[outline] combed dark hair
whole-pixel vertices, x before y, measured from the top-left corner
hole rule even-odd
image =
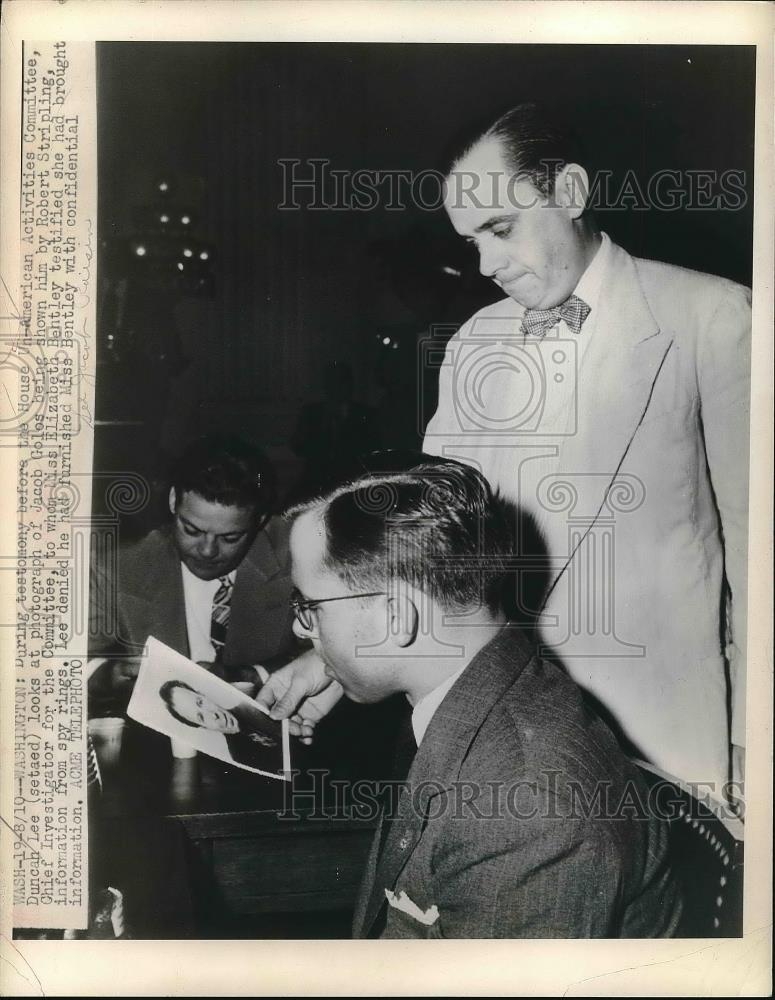
[[[552,194],[558,172],[569,163],[585,164],[586,156],[580,140],[567,123],[561,111],[532,102],[526,102],[513,107],[484,129],[469,135],[457,143],[447,160],[447,175],[480,142],[489,138],[496,139],[502,144],[508,166],[516,176],[524,176],[545,196]]]
[[[175,689],[180,688],[189,690],[195,693],[199,693],[192,686],[185,682],[177,680],[171,680],[164,683],[159,690],[159,695],[165,703],[170,714],[178,721],[194,728],[198,728],[197,724],[179,714],[174,708],[172,702],[172,696]]]
[[[276,504],[276,480],[273,467],[264,454],[257,448],[234,435],[226,433],[215,433],[198,438],[185,451],[176,464],[172,482],[179,500],[185,492],[194,492],[208,501],[230,506],[253,509],[258,515],[268,515],[274,512]]]
[[[485,604],[492,613],[501,608],[507,557],[513,552],[513,535],[507,510],[480,473],[465,464],[419,454],[419,460],[405,468],[381,472],[372,470],[322,496],[291,508],[285,515],[291,519],[306,511],[318,510],[326,532],[327,550],[325,565],[353,590],[380,590],[391,577],[413,584],[449,610],[465,610]],[[370,465],[374,470],[379,464],[372,455]]]

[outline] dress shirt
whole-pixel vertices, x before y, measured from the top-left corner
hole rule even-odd
[[[418,748],[433,716],[441,703],[465,669],[466,664],[417,702],[412,713],[412,727]]]
[[[541,390],[544,394],[543,411],[536,429],[526,438],[524,445],[534,455],[520,467],[520,505],[531,512],[539,528],[544,532],[547,512],[538,499],[542,480],[557,473],[559,442],[573,424],[574,414],[583,404],[584,385],[582,377],[583,359],[595,334],[599,295],[611,253],[611,240],[603,233],[600,247],[580,279],[573,293],[589,305],[590,311],[578,335],[571,333],[562,320],[541,339],[523,336],[522,341],[526,348],[541,355],[543,370],[546,374]],[[555,360],[558,352],[571,352],[572,363],[558,365]],[[555,371],[562,371],[565,377],[558,381],[554,376]]]
[[[196,662],[212,662],[215,658],[215,651],[210,638],[211,621],[213,600],[221,584],[221,577],[208,581],[202,580],[194,575],[182,562],[181,569],[184,594],[185,612],[190,659]],[[227,575],[233,586],[236,569]]]

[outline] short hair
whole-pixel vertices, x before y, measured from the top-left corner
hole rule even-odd
[[[273,467],[265,455],[257,448],[232,434],[218,432],[201,437],[188,446],[175,465],[171,481],[179,501],[185,492],[193,492],[208,501],[230,506],[253,509],[257,515],[269,515],[274,513],[276,505],[276,480]]]
[[[172,703],[172,697],[175,690],[181,688],[197,693],[196,689],[185,682],[177,680],[171,680],[164,683],[159,690],[159,695],[165,703],[170,714],[178,721],[194,728],[199,728],[197,724],[179,714],[175,709]]]
[[[508,167],[515,175],[524,177],[547,198],[553,191],[557,175],[567,163],[584,163],[586,155],[579,138],[566,121],[563,112],[534,102],[526,102],[517,105],[503,114],[487,127],[476,131],[457,143],[447,160],[447,175],[451,174],[455,167],[475,146],[488,139],[495,139],[501,143]]]
[[[285,514],[290,520],[307,511],[319,511],[326,538],[325,565],[353,590],[373,590],[382,588],[392,578],[402,579],[422,590],[448,610],[463,610],[484,605],[493,613],[502,607],[503,588],[508,572],[508,558],[514,549],[513,533],[506,505],[496,496],[483,476],[472,467],[453,461],[415,453],[414,461],[403,468],[367,472],[319,497],[294,506]],[[378,459],[370,457],[371,470],[378,468]]]

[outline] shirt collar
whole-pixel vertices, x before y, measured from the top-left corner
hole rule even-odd
[[[181,561],[181,570],[184,583],[193,588],[198,588],[206,592],[210,591],[214,594],[220,586],[222,577],[217,577],[212,580],[206,581],[201,579],[191,572],[185,564]],[[226,575],[226,577],[233,586],[236,575],[236,568]]]
[[[611,252],[611,241],[606,233],[601,233],[601,243],[594,257],[582,275],[573,293],[583,300],[590,308],[591,313],[596,308],[604,275]]]
[[[454,684],[464,671],[466,664],[417,702],[412,713],[412,726],[416,742],[419,747],[434,714]]]

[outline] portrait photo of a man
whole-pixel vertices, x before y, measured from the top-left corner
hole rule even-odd
[[[149,638],[127,710],[130,718],[173,740],[173,753],[176,745],[204,754],[240,768],[270,777],[285,778],[290,769],[288,724],[272,719],[263,706],[258,705],[246,691],[247,685],[228,683],[204,667],[193,662],[155,638]]]
[[[232,757],[236,762],[260,769],[265,768],[268,751],[275,751],[282,745],[276,725],[267,714],[248,702],[226,709],[184,681],[172,680],[164,683],[159,690],[159,695],[165,703],[171,716],[184,725],[223,734]]]

